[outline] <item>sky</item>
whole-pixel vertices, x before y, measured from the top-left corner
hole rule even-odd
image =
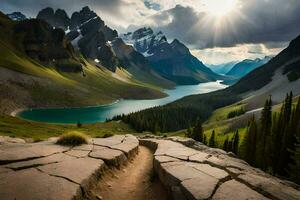
[[[148,26],[157,31],[161,30],[170,40],[177,38],[189,47],[193,54],[205,63],[210,64],[219,64],[237,60],[261,58],[265,56],[274,56],[287,46],[290,40],[300,35],[300,0],[1,0],[0,10],[5,13],[9,13],[15,11],[20,11],[29,17],[35,17],[39,10],[49,6],[55,9],[60,8],[65,9],[69,15],[87,5],[93,10],[111,27],[119,31],[119,33],[131,31],[144,26]]]

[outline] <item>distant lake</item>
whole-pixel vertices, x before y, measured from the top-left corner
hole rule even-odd
[[[122,114],[126,114],[153,107],[167,104],[181,98],[185,96],[196,94],[201,94],[210,92],[225,88],[227,87],[227,85],[221,84],[219,80],[216,82],[203,83],[196,85],[178,86],[174,89],[168,90],[164,90],[169,96],[164,98],[152,100],[120,100],[115,103],[107,105],[95,106],[91,107],[69,108],[58,108],[36,109],[30,109],[20,112],[17,116],[24,119],[33,121],[50,123],[63,124],[75,124],[79,121],[84,124],[91,123],[102,122],[113,117],[114,116]]]

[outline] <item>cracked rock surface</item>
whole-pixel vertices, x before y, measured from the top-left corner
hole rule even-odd
[[[55,140],[51,139],[47,141],[36,143],[26,143],[22,140],[0,137],[0,199],[11,200],[20,199],[41,200],[57,200],[80,199],[84,198],[90,187],[98,181],[105,167],[116,166],[120,166],[132,156],[136,154],[138,150],[139,141],[132,135],[118,135],[108,138],[99,138],[91,139],[90,144],[73,147],[66,147],[55,144]]]
[[[147,137],[140,138],[140,144],[144,145],[155,151],[154,158],[154,169],[163,183],[175,200],[200,200],[204,199],[241,200],[255,199],[262,200],[268,199],[283,200],[300,200],[300,189],[298,185],[277,178],[265,173],[257,168],[253,168],[244,161],[233,157],[231,154],[219,149],[210,148],[191,139],[176,137],[166,138],[145,136]]]

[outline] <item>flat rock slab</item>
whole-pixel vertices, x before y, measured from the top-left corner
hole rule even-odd
[[[36,143],[34,144],[21,144],[13,146],[11,145],[3,145],[2,147],[2,151],[0,154],[0,164],[3,164],[17,161],[28,160],[36,158],[39,158],[51,155],[56,153],[60,153],[65,151],[69,149],[68,147],[65,147],[51,143],[46,143],[38,144],[40,143]]]
[[[82,199],[89,188],[98,181],[103,170],[109,165],[119,166],[125,163],[132,156],[132,152],[136,152],[139,144],[138,140],[132,135],[119,135],[108,138],[101,138],[91,139],[89,144],[75,147],[67,147],[54,144],[57,138],[37,143],[26,143],[16,140],[13,142],[7,139],[0,142],[0,199],[11,200],[19,199],[32,200],[53,200],[60,200]]]
[[[59,200],[72,199],[77,196],[80,191],[78,185],[67,180],[49,175],[41,172],[36,169],[29,169],[5,174],[0,174],[0,198],[4,200],[13,200],[17,199],[32,200],[40,200],[44,199],[51,200]]]
[[[198,200],[202,199],[231,200],[237,200],[256,199],[260,200],[267,199],[293,200],[300,199],[300,192],[295,185],[290,184],[277,178],[271,176],[258,169],[252,167],[242,160],[233,157],[222,150],[210,148],[200,143],[186,139],[181,139],[177,137],[167,138],[157,138],[153,137],[149,138],[141,138],[139,143],[155,150],[154,159],[154,169],[162,182],[174,198],[181,200]]]
[[[30,168],[43,165],[47,165],[52,163],[56,163],[72,159],[74,159],[74,158],[63,153],[57,153],[59,154],[54,154],[50,156],[40,158],[27,161],[15,162],[4,166],[7,168],[9,168],[15,170],[19,170],[27,168]]]
[[[265,200],[269,199],[265,197],[255,191],[251,189],[245,185],[238,182],[234,180],[232,180],[222,184],[217,190],[215,194],[212,199],[215,200],[234,200],[232,199],[247,200],[251,199],[256,200]]]
[[[219,181],[215,178],[206,174],[203,173],[202,175],[192,179],[186,180],[181,183],[183,190],[188,199],[196,199],[198,200],[203,199],[207,199],[212,196],[213,192],[217,185]],[[201,187],[199,187],[199,184],[201,184]]]
[[[71,181],[81,185],[84,186],[88,181],[94,175],[101,169],[104,167],[104,163],[102,160],[90,158],[77,158],[79,159],[75,159],[64,161],[59,163],[51,164],[39,167],[37,168],[40,170],[50,175],[59,177],[64,178]]]
[[[263,189],[265,191],[269,194],[274,198],[281,199],[298,200],[300,199],[300,195],[299,191],[293,188],[288,186],[281,183],[277,180],[271,178],[259,176],[254,174],[244,174],[237,177],[245,182],[246,182],[254,187]]]
[[[108,148],[103,148],[105,149],[95,150],[97,151],[92,151],[89,156],[93,158],[102,159],[106,164],[115,166],[119,166],[123,164],[127,161],[127,158],[123,152],[119,150],[110,149]]]

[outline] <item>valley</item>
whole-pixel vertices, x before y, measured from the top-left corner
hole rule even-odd
[[[83,124],[90,123],[103,122],[108,119],[112,119],[114,117],[118,115],[127,114],[150,108],[167,104],[186,96],[196,94],[206,93],[225,88],[227,86],[220,83],[220,81],[218,82],[202,83],[202,84],[187,86],[178,86],[174,89],[170,90],[162,90],[169,96],[154,100],[119,100],[114,103],[107,105],[96,106],[76,108],[32,109],[26,110],[19,113],[15,113],[15,116],[27,120],[43,122],[49,123],[70,124],[75,124],[78,122],[85,123]]]
[[[22,8],[13,1],[5,1],[0,7],[0,199],[57,200],[80,199],[91,200],[108,199],[156,200],[160,199],[181,200],[209,199],[214,200],[240,200],[255,199],[296,200],[300,198],[300,31],[298,24],[300,4],[292,0],[287,0],[279,7],[281,0],[272,1],[208,0],[179,2],[149,1],[73,1],[71,5],[64,0],[56,3],[52,0],[34,5],[30,0],[22,0],[28,4]]]

